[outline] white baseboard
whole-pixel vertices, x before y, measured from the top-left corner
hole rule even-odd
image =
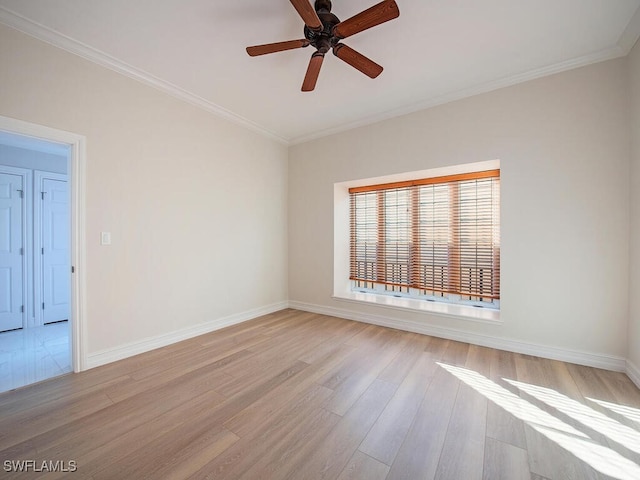
[[[640,388],[640,370],[634,363],[627,359],[626,364],[626,368],[625,372],[627,375],[638,388]]]
[[[412,321],[385,316],[374,315],[337,308],[294,301],[289,301],[290,308],[322,314],[408,331],[497,349],[530,355],[619,372],[626,372],[631,377],[628,372],[630,367],[628,361],[621,357],[578,351],[522,342],[505,338],[500,338]],[[640,372],[635,368],[636,379],[640,379]],[[637,385],[639,383],[632,378]]]
[[[176,331],[148,338],[113,348],[104,350],[88,355],[86,369],[93,368],[143,353],[191,338],[256,318],[271,313],[287,308],[289,302],[283,301],[225,317]]]
[[[96,367],[120,360],[243,322],[274,312],[289,308],[353,320],[467,343],[545,358],[626,373],[633,382],[640,388],[640,369],[630,361],[620,357],[558,348],[495,337],[385,316],[375,315],[338,308],[295,301],[283,301],[225,317],[169,333],[148,338],[110,349],[103,350],[89,355],[87,361],[87,369]]]

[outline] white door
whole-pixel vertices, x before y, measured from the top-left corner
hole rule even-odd
[[[24,306],[23,301],[23,203],[23,178],[19,175],[0,173],[0,331],[16,329],[23,327]]]
[[[42,205],[42,223],[41,227],[42,243],[42,287],[43,299],[42,303],[43,323],[50,323],[69,319],[70,303],[70,259],[69,255],[70,241],[68,186],[66,181],[46,178],[42,182],[43,192],[41,197]]]

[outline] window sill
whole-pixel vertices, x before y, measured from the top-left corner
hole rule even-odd
[[[500,319],[500,311],[494,309],[452,304],[407,298],[401,298],[388,295],[378,295],[370,293],[348,292],[336,294],[332,298],[363,304],[366,304],[401,310],[425,313],[474,321],[493,324],[502,323]]]

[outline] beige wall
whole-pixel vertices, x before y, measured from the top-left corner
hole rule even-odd
[[[289,299],[308,308],[324,308],[353,313],[353,317],[372,315],[429,326],[440,331],[461,332],[484,339],[504,339],[513,342],[587,353],[624,363],[627,347],[629,231],[629,144],[626,60],[621,58],[514,86],[292,147],[289,162]],[[494,159],[501,160],[502,192],[502,273],[501,326],[453,318],[388,309],[332,299],[333,231],[333,184],[337,182]]]
[[[628,58],[629,62],[629,77],[631,89],[631,120],[632,142],[631,173],[631,261],[630,291],[630,308],[628,356],[634,370],[636,383],[640,383],[640,42],[637,42]]]
[[[189,328],[226,317],[287,301],[287,148],[152,88],[0,25],[0,115],[39,124],[87,136],[86,192],[87,348],[89,355]],[[112,232],[112,246],[100,246],[100,231]]]

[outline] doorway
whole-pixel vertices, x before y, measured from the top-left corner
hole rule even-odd
[[[5,133],[0,134],[0,392],[71,372],[70,333],[70,276],[69,211],[67,171],[69,147]]]
[[[83,261],[84,245],[82,232],[84,205],[84,137],[75,134],[0,116],[0,263],[0,333],[0,381],[0,392],[64,373],[83,371],[85,363],[83,332]],[[19,347],[20,352],[7,353],[8,343]],[[23,162],[27,151],[32,163]]]

